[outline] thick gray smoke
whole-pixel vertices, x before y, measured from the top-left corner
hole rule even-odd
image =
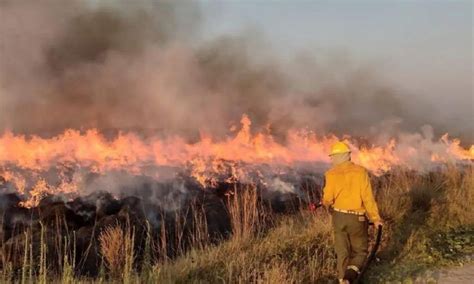
[[[275,56],[268,53],[265,44],[251,34],[231,35],[204,41],[200,35],[201,14],[196,3],[178,1],[70,1],[0,0],[0,131],[7,129],[17,132],[51,135],[68,128],[85,129],[94,127],[104,130],[130,130],[178,134],[193,138],[201,130],[217,135],[225,134],[231,125],[237,123],[243,113],[248,114],[256,128],[270,126],[270,131],[280,136],[290,127],[307,127],[324,133],[349,134],[360,136],[378,136],[382,131],[387,136],[387,124],[393,130],[418,130],[423,124],[431,124],[438,133],[451,131],[449,123],[437,124],[431,117],[429,108],[412,98],[408,106],[392,88],[381,83],[374,69],[349,63],[337,57],[322,59],[316,55],[298,55],[294,61],[285,63]],[[467,125],[453,134],[471,141],[474,125]]]

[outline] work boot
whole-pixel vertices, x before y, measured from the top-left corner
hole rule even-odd
[[[344,280],[348,281],[345,283],[354,283],[357,278],[359,274],[360,273],[351,267],[348,267],[345,272],[343,281]]]

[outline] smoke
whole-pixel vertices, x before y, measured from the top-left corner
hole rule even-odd
[[[172,180],[166,180],[159,183],[154,179],[146,176],[134,176],[121,172],[109,172],[95,177],[81,185],[85,188],[79,192],[84,195],[89,193],[92,194],[105,191],[113,194],[118,197],[135,196],[139,196],[148,201],[159,206],[167,211],[176,211],[189,202],[190,199],[195,196],[198,189],[197,187],[193,188],[190,184],[186,184],[183,180],[176,178]]]
[[[83,129],[96,128],[103,130],[132,130],[147,133],[179,134],[193,139],[202,131],[218,136],[226,134],[230,126],[237,123],[243,113],[248,114],[257,130],[264,127],[280,138],[291,127],[307,127],[323,133],[349,134],[361,137],[377,137],[386,132],[386,125],[390,124],[395,131],[416,131],[426,124],[433,124],[437,135],[451,130],[448,122],[441,125],[431,118],[430,108],[414,97],[408,103],[391,87],[378,78],[376,67],[352,62],[347,55],[335,54],[331,55],[297,54],[293,60],[285,62],[270,52],[267,44],[259,39],[260,34],[245,33],[204,40],[200,29],[202,14],[197,4],[186,1],[67,1],[4,1],[0,2],[1,15],[0,20],[1,55],[0,74],[0,130],[47,135],[57,134],[67,128]],[[454,134],[472,140],[473,125],[467,125]]]

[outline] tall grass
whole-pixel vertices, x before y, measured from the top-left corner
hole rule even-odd
[[[99,233],[98,241],[104,267],[96,278],[84,278],[77,275],[76,237],[74,231],[55,237],[53,242],[48,242],[50,235],[65,230],[58,227],[54,230],[42,223],[38,233],[31,228],[25,230],[21,246],[8,246],[2,243],[1,272],[1,281],[6,282],[15,279],[24,283],[56,281],[71,283],[80,281],[93,282],[196,283],[228,282],[233,283],[310,283],[334,279],[335,261],[330,215],[323,209],[313,213],[303,209],[291,215],[273,215],[263,207],[256,187],[248,186],[244,188],[235,188],[232,195],[225,200],[232,231],[231,238],[221,240],[219,244],[211,241],[205,209],[202,204],[193,203],[188,212],[175,215],[173,226],[165,221],[168,217],[163,214],[161,224],[158,229],[147,222],[142,228],[130,222],[108,226]],[[455,261],[464,253],[474,252],[473,243],[468,241],[474,233],[474,172],[472,166],[461,169],[448,165],[440,172],[423,174],[402,170],[395,170],[381,177],[374,177],[373,186],[381,214],[386,222],[381,250],[378,256],[382,260],[370,268],[368,278],[371,283],[397,280],[401,277],[411,277],[429,266],[445,264]],[[51,268],[58,261],[61,270],[56,271]],[[138,237],[138,232],[143,229],[143,242]],[[58,219],[56,225],[64,224],[64,220]]]
[[[161,283],[196,283],[205,282],[210,283],[223,282],[255,283],[253,282],[273,283],[278,280],[283,280],[287,283],[313,282],[322,277],[327,277],[334,272],[335,259],[331,247],[331,230],[327,214],[316,215],[306,214],[281,219],[276,226],[264,235],[247,239],[233,238],[218,246],[207,248],[203,250],[193,250],[173,262],[160,266],[157,277]]]
[[[72,254],[69,250],[69,247],[71,247],[70,241],[68,237],[66,236],[62,239],[64,239],[63,255],[63,264],[62,262],[63,267],[61,275],[61,282],[64,283],[74,283],[74,275],[76,267],[76,242],[75,233],[73,236],[72,250]]]
[[[134,229],[128,225],[124,228],[118,224],[117,225],[106,227],[101,233],[99,237],[100,247],[100,251],[109,270],[112,278],[123,278],[124,282],[129,282],[132,274],[135,256],[134,249],[134,242],[135,236]]]
[[[47,230],[46,226],[42,223],[40,223],[41,229],[40,250],[39,271],[39,283],[43,284],[47,283],[48,270],[47,265],[47,251],[48,249],[46,237]]]
[[[29,261],[29,239],[30,231],[28,230],[27,229],[24,233],[25,237],[24,252],[22,268],[21,283],[23,284],[27,282],[28,278],[27,279],[29,264],[28,259]]]
[[[460,257],[464,254],[474,253],[474,209],[472,205],[474,201],[474,173],[472,165],[461,170],[451,165],[446,165],[445,169],[439,172],[421,175],[405,171],[397,171],[379,180],[377,199],[383,216],[387,221],[382,249],[379,255],[382,260],[380,265],[372,267],[371,281],[391,281],[419,274],[428,267],[458,262],[452,255]],[[459,234],[472,235],[465,241],[455,240]]]
[[[240,239],[247,239],[253,236],[261,226],[260,212],[264,211],[259,208],[258,199],[258,195],[256,187],[252,186],[248,186],[240,190],[234,189],[233,194],[228,197],[228,208],[233,238]]]

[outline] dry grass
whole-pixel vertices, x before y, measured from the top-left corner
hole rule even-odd
[[[472,205],[474,201],[474,173],[472,165],[461,170],[460,169],[446,164],[446,168],[439,172],[420,175],[402,171],[393,172],[391,176],[383,178],[378,187],[378,194],[377,198],[383,218],[387,220],[384,237],[384,242],[380,256],[383,261],[377,266],[373,266],[370,278],[372,282],[384,281],[394,281],[411,277],[420,273],[428,267],[456,263],[463,254],[473,253],[474,211]]]
[[[128,227],[124,229],[119,225],[114,225],[106,228],[102,231],[99,237],[100,246],[100,250],[106,265],[109,270],[112,277],[114,278],[121,277],[125,280],[129,279],[131,276],[133,268],[134,257],[134,232]]]
[[[240,190],[234,190],[235,193],[228,198],[228,207],[233,238],[240,239],[247,239],[253,236],[261,226],[260,214],[264,210],[259,209],[257,190],[254,186],[248,186]]]
[[[284,217],[280,220],[275,228],[269,230],[267,234],[247,239],[234,238],[218,246],[207,248],[203,250],[194,250],[179,258],[171,263],[157,266],[157,278],[160,283],[213,283],[217,282],[244,283],[274,283],[278,280],[290,283],[313,282],[322,277],[326,277],[334,272],[334,265],[335,261],[331,246],[332,240],[328,214],[322,213],[317,215],[307,214],[290,217]]]
[[[125,252],[124,250],[125,234],[124,230],[118,225],[106,228],[100,235],[99,237],[101,253],[104,259],[106,264],[112,275],[116,276],[120,275],[125,267]]]
[[[472,251],[472,241],[461,242],[454,241],[460,233],[459,239],[463,240],[474,228],[473,207],[474,182],[473,167],[468,167],[462,170],[448,166],[444,170],[434,173],[422,174],[401,170],[395,171],[383,177],[374,179],[374,187],[382,216],[387,222],[380,254],[381,263],[373,266],[368,275],[371,283],[398,280],[408,278],[433,265],[448,264],[459,259],[455,256],[444,255],[443,250],[450,251],[459,246],[458,256]],[[265,234],[252,234],[254,221],[253,204],[250,198],[249,208],[241,207],[232,211],[234,234],[245,228],[245,237],[235,237],[221,245],[191,252],[173,262],[161,265],[155,270],[156,278],[163,283],[203,283],[225,282],[234,283],[309,283],[333,279],[335,264],[329,216],[323,212],[313,215],[303,211],[298,216],[287,216],[276,222],[276,226]],[[246,219],[242,217],[245,210],[250,213]]]
[[[101,232],[98,239],[104,264],[107,269],[96,278],[78,278],[74,274],[76,253],[67,249],[74,240],[62,239],[62,269],[57,276],[49,272],[47,256],[49,250],[45,238],[52,233],[44,228],[40,233],[41,241],[38,247],[33,247],[32,231],[25,232],[26,243],[22,245],[20,260],[23,265],[17,276],[13,270],[10,257],[2,254],[2,282],[17,277],[23,282],[46,282],[56,278],[66,283],[81,281],[92,282],[112,281],[158,283],[310,283],[332,279],[335,271],[335,257],[332,247],[332,233],[329,215],[322,209],[315,214],[302,210],[296,214],[269,218],[269,213],[262,209],[255,186],[237,190],[226,200],[233,236],[217,245],[210,245],[205,209],[194,204],[191,239],[184,240],[184,223],[186,218],[176,215],[175,235],[169,235],[165,225],[154,236],[148,223],[141,265],[137,263],[139,253],[134,250],[135,230],[130,224],[124,226],[116,225],[108,227]],[[457,261],[462,252],[474,251],[471,243],[459,243],[457,236],[471,238],[474,230],[474,171],[472,166],[463,169],[448,166],[438,173],[422,174],[399,170],[378,178],[374,178],[374,188],[382,216],[387,221],[380,254],[381,262],[370,269],[368,277],[371,283],[397,280],[414,275],[425,267]],[[170,243],[178,248],[178,257],[172,259],[168,258]],[[457,254],[451,255],[445,254],[459,246],[463,247]],[[192,247],[184,248],[186,240]]]

